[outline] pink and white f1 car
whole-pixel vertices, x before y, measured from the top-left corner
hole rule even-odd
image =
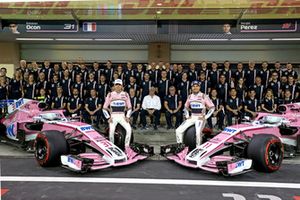
[[[101,169],[114,166],[119,166],[128,165],[144,159],[153,154],[153,148],[146,145],[135,143],[131,143],[130,148],[123,152],[126,132],[122,127],[117,127],[115,137],[115,144],[111,143],[104,135],[106,133],[100,133],[94,129],[91,125],[70,119],[64,116],[64,110],[59,110],[43,111],[43,105],[36,100],[20,99],[11,103],[8,107],[8,115],[0,121],[2,139],[4,138],[11,141],[14,141],[24,146],[34,146],[36,159],[41,166],[50,166],[62,164],[62,166],[76,172],[84,172]]]
[[[241,174],[249,171],[253,168],[259,171],[271,172],[277,171],[280,167],[284,157],[293,157],[300,152],[300,104],[296,103],[294,104],[279,105],[280,114],[259,113],[255,120],[246,122],[240,124],[227,127],[216,136],[209,139],[197,148],[195,145],[195,130],[194,126],[190,127],[186,132],[184,136],[184,144],[177,144],[161,146],[161,154],[181,165],[193,168],[199,168],[203,170],[230,176]],[[206,133],[210,131],[205,130]]]

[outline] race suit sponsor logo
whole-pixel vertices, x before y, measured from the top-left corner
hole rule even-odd
[[[91,125],[87,126],[83,126],[79,128],[81,131],[85,132],[89,131],[94,130]]]

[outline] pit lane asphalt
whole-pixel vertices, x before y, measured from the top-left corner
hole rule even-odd
[[[179,200],[186,199],[207,199],[211,200],[218,199],[235,199],[232,197],[223,197],[224,193],[234,193],[242,196],[236,199],[260,199],[258,195],[271,195],[284,199],[293,199],[294,196],[300,196],[300,189],[269,188],[257,187],[210,186],[202,185],[201,186],[178,184],[173,185],[151,184],[145,184],[135,183],[131,184],[117,183],[76,183],[54,182],[31,182],[21,181],[17,182],[7,181],[2,181],[1,188],[10,189],[7,193],[2,196],[2,199],[85,199],[91,198],[108,200],[113,199],[128,199],[132,200],[165,199]],[[139,162],[129,166],[105,169],[100,171],[92,172],[84,174],[78,174],[59,167],[43,168],[39,166],[33,158],[0,157],[2,177],[16,176],[51,177],[79,177],[83,179],[94,178],[116,178],[120,179],[125,178],[156,179],[189,180],[200,180],[229,181],[234,182],[239,181],[262,182],[291,183],[300,183],[300,175],[299,171],[300,165],[284,164],[278,172],[268,174],[254,171],[241,175],[233,177],[225,177],[196,169],[191,169],[180,166],[173,162],[169,161],[161,161],[147,160]]]

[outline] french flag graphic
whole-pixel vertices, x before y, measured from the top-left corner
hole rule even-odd
[[[97,28],[97,26],[96,22],[84,22],[83,25],[83,31],[86,32],[96,32]]]

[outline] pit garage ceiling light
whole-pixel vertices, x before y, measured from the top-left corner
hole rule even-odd
[[[96,41],[132,41],[132,39],[130,38],[116,38],[106,39],[102,38],[104,39],[93,39]]]
[[[204,39],[203,39],[192,38],[188,40],[192,41],[227,41],[230,39]]]
[[[21,41],[52,41],[55,39],[51,38],[16,38],[16,40]]]
[[[232,41],[268,41],[272,39],[269,38],[241,38],[237,39],[229,39]]]
[[[56,41],[91,41],[94,39],[88,38],[55,38]]]
[[[271,40],[276,41],[300,41],[300,38],[274,38]]]

